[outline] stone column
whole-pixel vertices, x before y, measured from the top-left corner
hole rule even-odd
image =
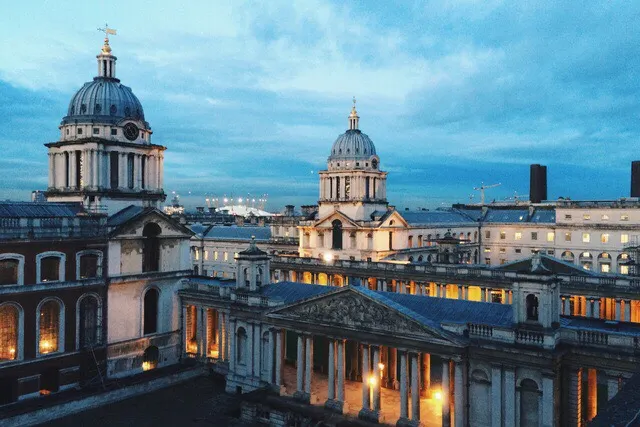
[[[363,344],[362,347],[362,410],[367,411],[370,409],[369,394],[369,380],[370,370],[369,353],[370,349],[368,344]]]
[[[381,396],[380,389],[381,385],[380,366],[379,366],[381,361],[380,356],[380,346],[372,346],[373,368],[373,377],[375,378],[375,382],[372,385],[373,389],[372,394],[372,410],[377,413],[381,410]]]
[[[305,365],[304,391],[309,397],[311,394],[311,388],[313,369],[313,336],[306,336],[305,355],[306,358]]]
[[[450,379],[450,361],[445,359],[442,363],[442,382],[441,386],[442,390],[442,427],[451,427],[451,421],[450,404],[451,400]]]
[[[592,297],[587,297],[586,300],[586,317],[592,317],[592,313],[593,299]]]
[[[208,341],[207,339],[208,337],[206,325],[207,315],[206,309],[202,307],[199,307],[197,321],[198,319],[198,332],[197,330],[198,338],[197,340],[198,344],[198,356],[206,361],[207,355]]]
[[[388,280],[384,279],[382,281],[382,290],[383,292],[387,292],[387,281]]]
[[[92,159],[91,164],[92,162],[92,185],[90,185],[94,188],[98,188],[100,185],[99,179],[100,175],[99,172],[100,168],[100,164],[97,150],[91,150]]]
[[[431,371],[430,354],[426,353],[422,353],[422,389],[425,396],[429,395],[431,387],[430,376]]]
[[[76,151],[75,150],[69,152],[69,187],[74,188],[76,188],[76,184],[77,176],[76,178],[77,171],[76,164],[77,166],[76,155]]]
[[[504,407],[504,425],[507,426],[516,425],[515,416],[515,396],[516,392],[515,387],[515,373],[513,368],[504,368]]]
[[[269,340],[268,346],[267,365],[266,369],[268,378],[267,377],[267,381],[270,385],[275,383],[275,372],[274,355],[275,351],[277,330],[273,329],[270,329],[268,334]]]
[[[304,347],[305,343],[302,334],[299,333],[297,343],[297,363],[296,368],[297,366],[296,391],[298,393],[304,393],[304,381],[303,383],[304,375]]]
[[[390,353],[388,371],[388,378],[389,380],[388,387],[392,389],[397,389],[396,383],[397,379],[397,348],[390,348],[389,351]]]
[[[481,300],[482,302],[486,302],[487,301],[486,294],[486,288],[481,288]]]
[[[550,427],[554,425],[554,379],[550,377],[543,376],[542,383],[542,406],[541,404],[542,416],[541,425]]]
[[[127,159],[125,153],[119,153],[119,188],[123,189],[127,188],[128,184]]]
[[[502,377],[501,366],[492,365],[491,380],[491,408],[492,420],[491,427],[501,427],[502,415]]]
[[[624,321],[626,322],[630,322],[631,320],[631,301],[629,300],[624,300]]]
[[[254,373],[254,353],[253,351],[255,339],[254,338],[254,323],[248,323],[247,328],[247,352],[246,356],[247,376],[252,376]]]
[[[457,285],[458,297],[456,297],[460,300],[463,300],[463,287],[461,285]]]
[[[413,352],[411,355],[411,420],[417,424],[420,420],[420,371],[419,367],[418,358],[419,354]]]
[[[333,339],[329,339],[328,364],[328,400],[332,400],[335,399],[335,356],[334,352],[336,343]]]
[[[597,373],[596,369],[588,369],[587,372],[588,381],[587,386],[587,411],[586,418],[587,416],[587,421],[591,421],[595,416],[597,412]]]
[[[621,300],[617,298],[616,297],[614,301],[615,303],[615,319],[616,321],[620,321],[621,319]]]
[[[582,368],[574,369],[569,368],[569,409],[569,424],[573,427],[583,427],[582,400],[582,378],[583,372]]]
[[[232,320],[228,323],[230,324],[229,337],[229,372],[235,372],[236,356],[236,335],[235,331],[236,321]]]
[[[55,159],[54,155],[50,151],[48,154],[49,165],[48,182],[48,187],[53,188],[55,188]]]
[[[593,316],[595,318],[600,318],[600,305],[601,301],[598,297],[598,299],[595,299],[594,303]]]
[[[283,349],[284,345],[283,340],[283,330],[275,330],[276,345],[275,350],[275,385],[279,387],[283,385],[283,380],[282,382],[283,374]]]
[[[463,365],[461,361],[455,361],[454,382],[454,391],[455,395],[454,399],[455,427],[464,427],[466,424],[466,404],[463,371]]]
[[[399,352],[400,364],[400,419],[408,420],[408,395],[407,372],[407,352],[403,350]]]
[[[570,297],[568,296],[563,296],[562,299],[563,303],[563,307],[562,314],[565,315],[571,315],[570,308]]]
[[[342,338],[337,341],[337,390],[336,394],[337,396],[337,400],[344,403],[345,397],[345,342]]]

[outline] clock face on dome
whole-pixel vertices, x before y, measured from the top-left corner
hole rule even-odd
[[[139,131],[138,127],[133,123],[129,122],[130,123],[126,123],[123,129],[124,136],[129,140],[131,141],[135,141],[138,137]]]

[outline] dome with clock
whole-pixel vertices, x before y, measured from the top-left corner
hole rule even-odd
[[[59,127],[61,133],[59,141],[46,144],[49,149],[49,184],[46,195],[49,201],[80,201],[90,210],[113,212],[131,204],[146,206],[155,206],[166,197],[163,188],[163,160],[165,147],[151,143],[152,130],[145,118],[141,103],[130,88],[120,83],[115,72],[117,58],[112,54],[108,36],[117,34],[115,30],[106,27],[104,43],[97,57],[98,75],[90,82],[85,83],[72,97],[67,112]]]

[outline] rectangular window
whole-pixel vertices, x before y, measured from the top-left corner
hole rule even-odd
[[[625,214],[623,214],[620,216],[620,220],[623,221],[628,221],[629,219],[629,215]]]
[[[520,254],[521,252],[521,248],[516,248],[515,251],[515,253]]]
[[[228,261],[228,253],[226,252],[224,252],[224,256],[223,257],[225,262]]]
[[[501,240],[505,240],[506,238],[506,232],[502,231],[500,233],[500,238]]]
[[[620,243],[624,244],[629,242],[629,234],[623,233],[621,236]]]
[[[572,215],[570,214],[565,214],[565,220],[570,220],[572,219]]]
[[[621,265],[620,268],[620,273],[626,275],[629,273],[629,267],[626,265]]]
[[[199,252],[198,248],[194,248],[195,250],[194,249],[195,255],[195,260],[199,260]]]
[[[80,135],[84,134],[83,133],[83,129],[82,128],[78,128],[77,130],[77,134]]]
[[[93,134],[96,135],[100,134],[99,133],[99,128],[95,128],[94,126],[93,130]]]
[[[590,243],[590,234],[588,233],[583,233],[582,235],[582,239],[583,243]]]
[[[51,256],[40,259],[40,282],[56,281],[60,280],[60,258],[56,256]]]
[[[590,220],[591,218],[590,214],[583,214],[583,219],[586,220]]]
[[[565,232],[565,241],[570,242],[571,240],[571,232]]]
[[[119,185],[119,161],[118,156],[120,155],[116,152],[110,152],[110,187],[113,189],[117,189]]]
[[[549,249],[548,251],[547,249],[547,254],[549,255],[553,255],[555,254],[555,250],[551,249]]]
[[[547,242],[554,242],[555,238],[555,232],[547,232]]]
[[[538,236],[538,233],[536,232],[531,232],[531,240],[537,240]]]
[[[520,232],[515,232],[514,237],[515,240],[521,240],[522,238],[522,233]]]
[[[113,136],[117,136],[117,129],[111,129],[111,135]]]
[[[603,233],[601,236],[601,243],[608,243],[609,241],[609,234],[607,233]]]
[[[601,264],[601,272],[604,273],[609,273],[610,271],[610,264]]]
[[[484,250],[485,253],[491,253],[491,248],[487,247],[485,247]]]
[[[500,247],[499,252],[502,254],[506,253],[506,248],[501,248]]]
[[[500,259],[500,265],[502,265],[506,263],[506,259]]]
[[[491,265],[491,261],[490,258],[485,258],[485,264],[487,265]]]
[[[490,239],[491,235],[491,233],[488,229],[486,232],[485,230],[485,237],[486,239]]]
[[[214,251],[214,260],[218,260],[218,251]]]
[[[208,260],[209,258],[209,252],[210,251],[206,250],[204,252],[204,260]]]
[[[98,255],[88,254],[80,256],[80,278],[82,279],[89,278],[98,277]]]
[[[603,214],[601,217],[602,220],[604,221],[609,220],[609,216],[607,214]]]

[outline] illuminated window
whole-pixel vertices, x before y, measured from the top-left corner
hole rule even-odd
[[[213,254],[214,261],[215,259],[217,262],[218,258],[218,251],[214,251]]]
[[[624,244],[629,242],[629,235],[625,233],[626,234],[621,234],[621,237],[620,242]]]
[[[609,235],[608,233],[604,233],[602,234],[601,235],[601,243],[608,243],[609,241]]]
[[[565,241],[570,242],[571,240],[571,232],[565,232]]]
[[[536,232],[531,232],[531,240],[537,240],[538,236],[538,233]]]
[[[583,243],[589,243],[590,241],[590,234],[588,233],[583,233],[582,235],[582,239]]]
[[[20,313],[17,306],[10,304],[0,305],[0,362],[15,360],[19,357],[19,353],[18,346]]]
[[[515,232],[514,237],[515,240],[521,240],[522,238],[522,233],[520,232]]]
[[[623,214],[620,216],[620,220],[623,221],[628,221],[629,219],[629,215],[625,214]]]
[[[610,264],[601,264],[601,272],[605,273],[609,273],[610,271]]]
[[[506,239],[506,232],[502,231],[500,233],[500,239],[502,240]]]
[[[199,260],[199,252],[198,248],[194,248],[195,258],[195,260]]]
[[[208,260],[209,258],[209,252],[210,251],[206,250],[204,252],[204,260]]]
[[[609,220],[609,216],[607,214],[603,214],[601,217],[602,220],[604,221]]]
[[[547,232],[547,242],[554,242],[555,240],[555,232]]]
[[[485,253],[489,253],[491,252],[491,248],[487,247],[485,247],[484,250]]]
[[[58,352],[60,345],[60,332],[62,328],[60,323],[61,307],[59,302],[55,300],[48,300],[41,305],[39,310],[38,323],[39,338],[38,343],[38,350],[41,355]]]
[[[629,267],[625,265],[621,265],[620,268],[620,273],[626,275],[629,273]]]
[[[223,257],[224,261],[227,262],[228,260],[228,252],[224,252]]]
[[[192,305],[188,305],[186,308],[186,316],[185,323],[186,321],[185,340],[185,345],[186,353],[196,354],[198,350],[197,339],[197,311],[196,306]]]
[[[583,214],[583,219],[586,220],[590,220],[591,218],[590,214]]]

